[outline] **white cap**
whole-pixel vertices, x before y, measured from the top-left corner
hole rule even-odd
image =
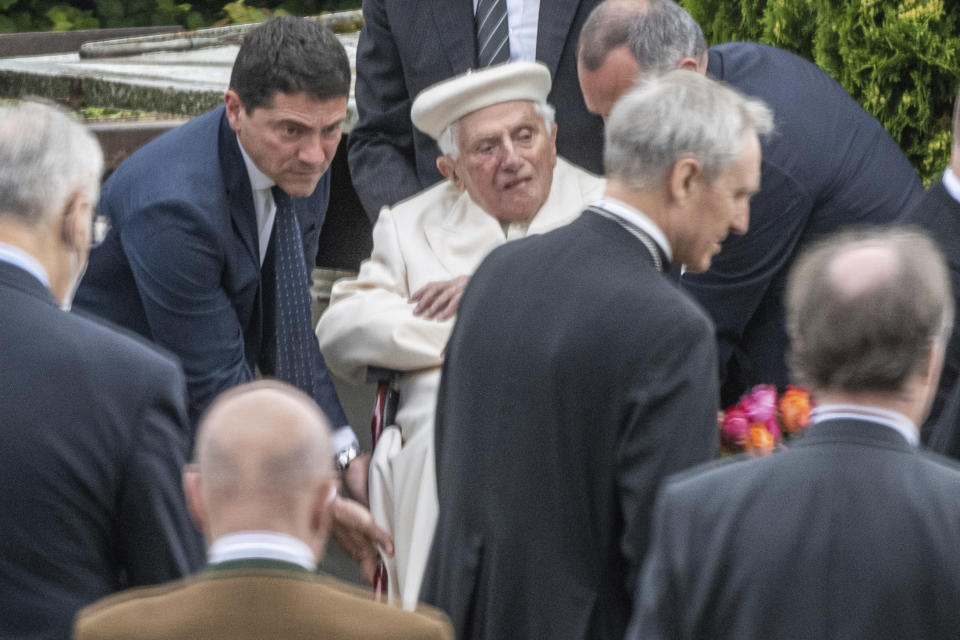
[[[522,100],[545,102],[551,87],[550,71],[540,62],[508,62],[476,70],[470,70],[464,74],[437,83],[419,93],[412,105],[411,118],[416,127],[436,140],[448,126],[467,114],[491,105],[509,101]]]

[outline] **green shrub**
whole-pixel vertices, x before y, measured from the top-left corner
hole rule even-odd
[[[15,32],[165,25],[180,25],[191,30],[218,24],[235,24],[263,20],[270,15],[290,14],[307,15],[323,12],[360,8],[360,0],[255,0],[247,5],[241,0],[225,3],[225,0],[196,0],[188,3],[175,0],[81,0],[71,3],[60,0],[0,0],[0,32]]]
[[[881,122],[898,142],[926,184],[937,177],[949,161],[951,113],[960,74],[960,0],[741,0],[737,2],[718,0],[680,0],[682,4],[701,25],[710,43],[738,40],[758,41],[792,51],[813,61],[839,81],[858,102]]]

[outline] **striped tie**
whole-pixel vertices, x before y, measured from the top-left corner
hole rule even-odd
[[[508,61],[510,57],[506,0],[478,0],[476,15],[478,51],[478,66],[482,67]]]

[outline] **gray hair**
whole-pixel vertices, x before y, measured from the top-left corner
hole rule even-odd
[[[22,223],[33,227],[57,213],[66,205],[68,198],[79,190],[84,191],[91,199],[95,199],[103,167],[103,155],[97,140],[85,127],[53,107],[37,103],[25,103],[17,106],[0,108],[0,216],[14,216]]]
[[[437,141],[441,154],[449,157],[455,161],[459,156],[459,128],[460,118],[445,128],[439,137]],[[546,130],[549,133],[555,120],[555,109],[547,103],[534,101],[533,105],[536,112],[541,116],[544,121]]]
[[[688,70],[675,70],[660,76],[656,76],[625,94],[614,107],[606,124],[604,160],[606,176],[619,180],[633,190],[644,191],[658,187],[672,167],[683,157],[693,156],[698,160],[706,178],[712,181],[721,175],[727,167],[738,159],[742,152],[744,134],[752,131],[759,135],[771,133],[773,126],[773,117],[770,110],[762,101],[747,97],[726,85]]]
[[[802,254],[790,273],[786,291],[787,327],[791,342],[788,362],[797,381],[819,390],[851,392],[897,392],[903,390],[910,377],[925,365],[930,343],[946,344],[953,322],[954,306],[950,278],[942,256],[928,236],[920,230],[905,228],[842,231],[816,243]],[[834,264],[840,256],[858,248],[870,246],[889,249],[895,258],[893,273],[882,274],[847,288],[838,279]],[[844,274],[854,280],[863,274]]]
[[[672,69],[685,57],[701,58],[707,49],[707,42],[700,27],[687,11],[671,0],[607,0],[596,7],[581,30],[578,53],[579,63],[591,72],[600,68],[610,51],[621,46],[628,46],[643,72],[662,73]]]

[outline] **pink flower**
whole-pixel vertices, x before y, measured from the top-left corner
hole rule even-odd
[[[723,421],[721,425],[720,432],[721,441],[724,446],[739,448],[743,446],[749,433],[750,423],[748,416],[741,405],[737,404],[730,407],[724,412]]]
[[[760,423],[771,435],[776,443],[781,440],[781,433],[777,418],[777,404],[778,396],[776,387],[772,385],[757,385],[741,398],[740,406],[744,409],[750,423]]]

